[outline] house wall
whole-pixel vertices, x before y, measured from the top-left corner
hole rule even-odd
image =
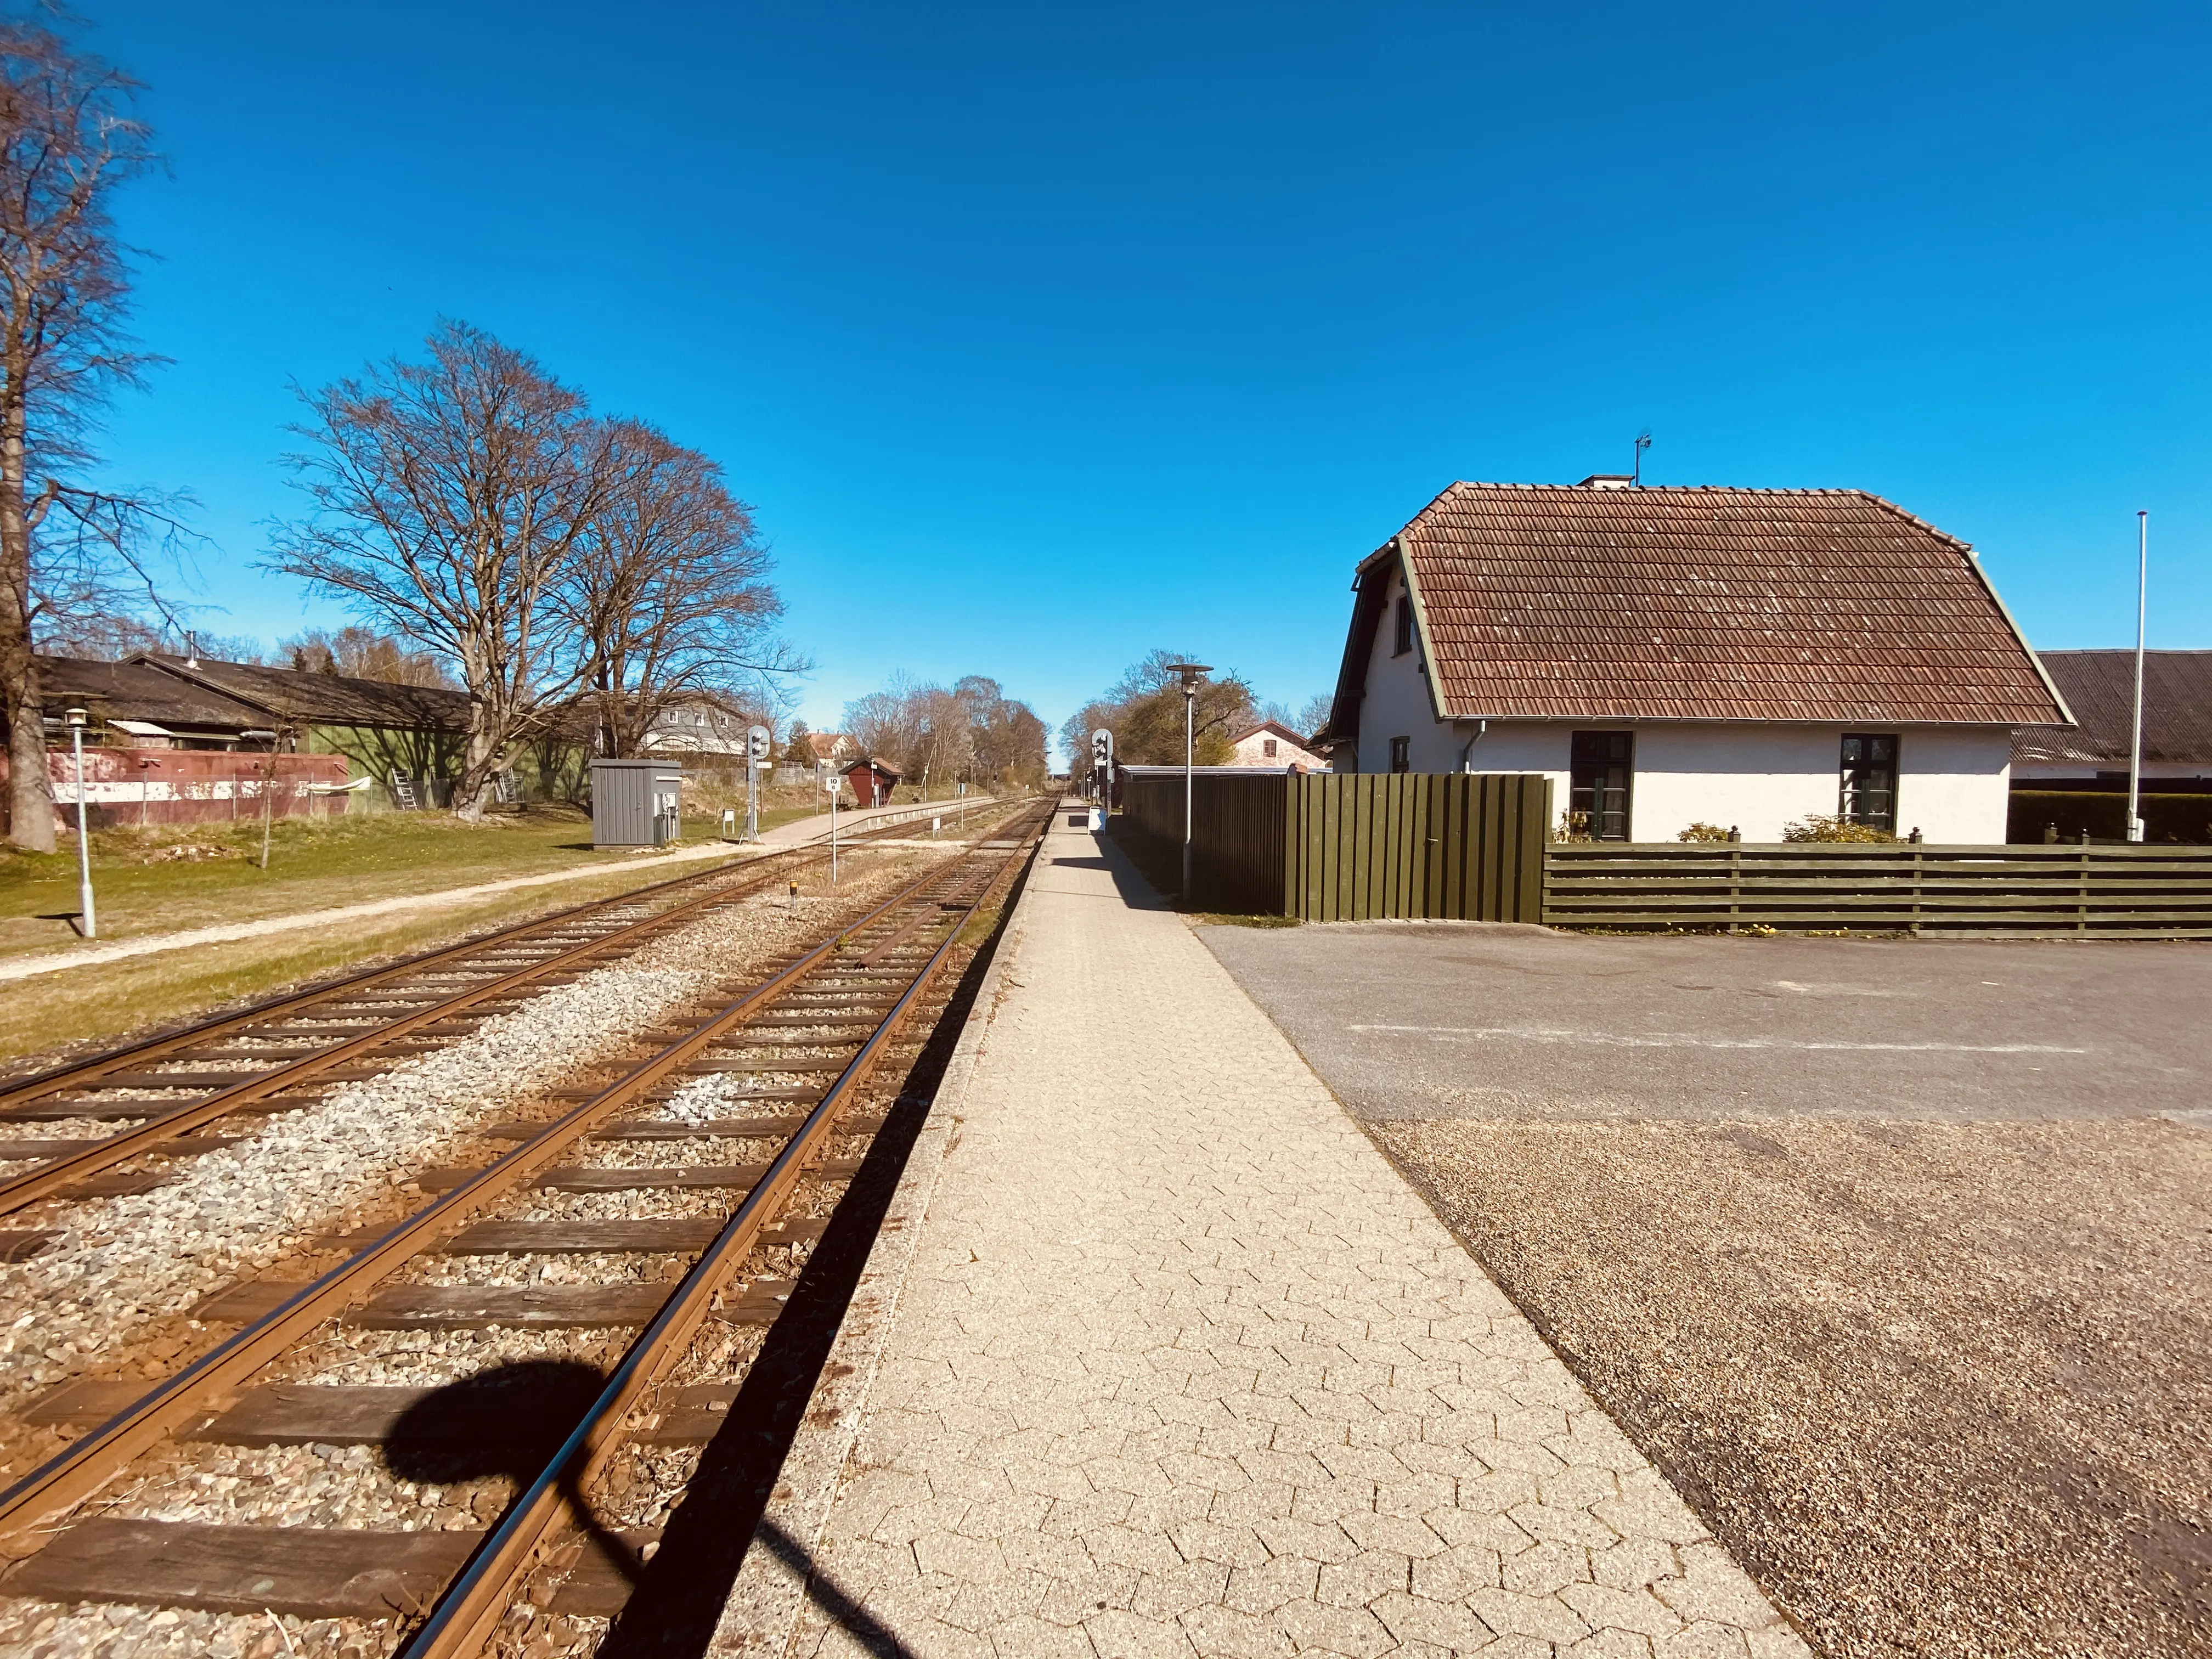
[[[1637,841],[1672,841],[1693,821],[1740,829],[1747,842],[1778,842],[1788,822],[1838,811],[1842,726],[1673,722],[1491,721],[1467,760],[1474,772],[1542,773],[1550,776],[1562,811],[1568,799],[1572,732],[1577,729],[1628,729],[1635,733],[1630,836]],[[1899,728],[1899,831],[1919,828],[1926,840],[1948,843],[1999,843],[2005,838],[2009,782],[2010,734],[2002,729]],[[1413,770],[1454,771],[1472,724],[1454,728],[1430,721],[1428,732],[1413,732]],[[1363,739],[1361,770],[1388,771],[1387,735],[1376,765],[1369,765]]]
[[[1327,762],[1291,739],[1280,738],[1271,732],[1255,733],[1233,746],[1233,757],[1228,764],[1243,768],[1282,769],[1295,763],[1310,770],[1328,770]],[[1267,740],[1275,737],[1278,751],[1271,757],[1264,752]]]
[[[1410,738],[1410,770],[1417,772],[1447,772],[1461,770],[1460,751],[1466,739],[1437,721],[1418,633],[1413,651],[1397,657],[1391,653],[1395,605],[1406,589],[1402,569],[1393,572],[1383,600],[1383,611],[1370,648],[1358,726],[1356,757],[1339,750],[1334,758],[1337,769],[1387,773],[1390,769],[1390,738],[1401,735]]]

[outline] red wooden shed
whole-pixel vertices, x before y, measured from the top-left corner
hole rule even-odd
[[[878,806],[888,803],[892,789],[902,778],[902,772],[888,762],[867,756],[845,767],[843,775],[852,787],[857,802],[861,807]]]

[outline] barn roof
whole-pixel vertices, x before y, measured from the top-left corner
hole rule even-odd
[[[2037,729],[2017,733],[2013,750],[2016,763],[2083,762],[2124,766],[2130,756],[2133,718],[2135,653],[2131,648],[2046,652],[2040,658],[2078,722],[2072,730]],[[2143,759],[2150,763],[2212,765],[2212,650],[2154,650],[2145,653]]]
[[[459,731],[467,728],[469,700],[465,693],[448,689],[404,684],[301,670],[145,653],[132,661],[249,704],[272,715],[302,723]]]
[[[1350,737],[1389,573],[1407,568],[1439,712],[1444,717],[1808,721],[1878,724],[2061,725],[2069,717],[1966,544],[1869,492],[1696,487],[1623,488],[1454,483],[1364,564],[1329,737]]]
[[[37,664],[42,711],[55,717],[73,703],[84,703],[98,719],[137,720],[164,726],[234,732],[264,726],[264,712],[214,690],[180,680],[146,664],[40,655]]]

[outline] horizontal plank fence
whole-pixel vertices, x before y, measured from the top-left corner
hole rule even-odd
[[[1552,843],[1545,850],[1541,920],[1551,927],[1644,931],[1735,929],[1889,933],[1957,937],[2212,938],[2212,848],[2182,846],[1970,846],[1872,843],[1696,844]]]
[[[1194,775],[1192,802],[1194,902],[1201,908],[1288,915],[1316,921],[1402,918],[1535,921],[1541,910],[1542,851],[1551,815],[1551,781],[1541,775],[1297,775],[1218,769]],[[1180,847],[1183,820],[1183,776],[1178,769],[1127,768],[1121,773],[1121,797],[1129,819],[1156,842]]]

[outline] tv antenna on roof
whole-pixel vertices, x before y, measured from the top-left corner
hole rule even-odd
[[[1634,439],[1634,461],[1632,479],[1632,486],[1640,486],[1640,473],[1642,459],[1653,442],[1648,426]]]

